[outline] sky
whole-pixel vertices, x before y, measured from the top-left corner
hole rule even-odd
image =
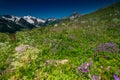
[[[28,15],[37,17],[42,18],[60,18],[68,16],[74,12],[77,12],[81,14],[85,14],[96,11],[97,10],[101,8],[109,5],[115,3],[113,2],[117,2],[120,1],[120,0],[0,0],[0,15],[6,15],[10,14],[8,15],[22,16],[26,16]]]

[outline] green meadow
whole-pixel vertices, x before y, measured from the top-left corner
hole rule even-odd
[[[0,80],[120,80],[118,79],[114,79],[120,77],[120,3],[116,3],[108,7],[103,8],[95,12],[89,14],[83,15],[77,18],[72,20],[66,19],[59,22],[56,26],[54,25],[49,25],[44,27],[32,29],[33,30],[23,30],[16,33],[16,35],[17,39],[14,41],[9,38],[8,34],[2,33],[0,33]]]

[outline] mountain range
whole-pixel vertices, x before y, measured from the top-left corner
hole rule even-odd
[[[43,26],[48,25],[46,24],[51,23],[57,20],[55,18],[43,19],[38,18],[30,16],[26,16],[20,17],[9,15],[1,15],[0,18],[0,32],[6,32],[13,33],[22,29],[30,29]]]
[[[25,16],[21,17],[10,15],[0,15],[0,32],[4,32],[7,33],[5,32],[12,33],[16,33],[14,32],[19,31],[23,29],[29,29],[41,27],[51,24],[53,24],[57,23],[62,20],[64,20],[62,19],[49,18],[47,19],[42,19],[31,16]],[[68,17],[64,18],[65,19],[68,18],[72,19],[76,18],[79,14],[78,13],[74,13]]]
[[[15,33],[16,31],[20,31],[24,29],[30,29],[43,27],[49,25],[55,25],[59,23],[65,24],[63,23],[66,22],[68,22],[66,21],[73,23],[74,23],[75,19],[77,22],[78,23],[80,23],[76,20],[80,20],[81,21],[81,23],[87,22],[86,21],[86,19],[90,18],[91,21],[91,18],[93,22],[94,21],[98,18],[103,20],[102,21],[107,18],[111,16],[112,16],[112,14],[117,14],[118,12],[116,13],[116,11],[119,11],[119,8],[117,8],[119,5],[119,3],[115,4],[114,4],[110,6],[102,8],[90,14],[82,15],[78,14],[80,13],[75,12],[70,15],[71,16],[64,17],[60,19],[50,18],[47,19],[34,17],[32,16],[25,16],[21,17],[10,15],[0,15],[0,32],[7,33]],[[102,13],[104,13],[105,12],[104,16]],[[79,19],[83,19],[81,20]]]

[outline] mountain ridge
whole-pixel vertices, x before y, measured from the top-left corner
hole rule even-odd
[[[47,23],[51,23],[55,21],[56,19],[53,18],[49,19],[42,19],[31,16],[25,16],[21,17],[10,15],[0,15],[0,23],[1,23],[0,27],[0,31],[2,32],[6,32],[10,33],[13,32],[20,31],[22,27],[24,29],[30,29],[40,27],[47,25]],[[4,26],[9,29],[11,26],[11,28],[9,31],[7,30],[5,31]],[[18,26],[17,29],[12,29],[13,28],[16,28],[16,27],[14,27],[14,25],[19,26],[19,27]],[[4,28],[4,31],[1,30],[3,30]],[[6,23],[6,27],[5,25]],[[20,28],[19,30],[18,28]],[[12,25],[9,25],[10,24]],[[11,30],[13,31],[10,31]]]
[[[76,18],[76,21],[82,18],[83,22],[86,18],[85,17],[89,18],[92,17],[93,19],[93,16],[95,20],[95,18],[99,18],[99,19],[103,17],[104,18],[103,16],[105,16],[107,17],[105,18],[110,17],[108,16],[112,14],[109,14],[110,12],[115,14],[119,12],[117,12],[113,9],[115,8],[116,10],[118,6],[119,8],[120,6],[119,7],[120,2],[116,3],[115,3],[111,5],[100,9],[96,11],[89,14],[81,15],[79,13],[75,12],[70,15],[70,16],[59,19],[52,18],[44,19],[38,18],[31,16],[25,16],[21,17],[10,15],[0,15],[1,23],[2,23],[6,21],[6,25],[7,23],[6,27],[8,28],[11,26],[9,25],[8,27],[8,25],[11,21],[11,24],[18,26],[20,26],[20,28],[27,29],[29,29],[41,27],[49,25],[51,25],[51,24],[53,25],[66,21],[64,22],[69,21],[75,22],[74,21]],[[108,10],[106,10],[107,8],[110,9],[109,11],[104,14],[101,14],[104,12]],[[3,25],[1,24],[0,29],[1,29],[0,31],[2,32]],[[18,29],[19,28],[15,29],[12,30],[16,30],[14,32],[21,30],[22,29]],[[97,12],[99,15],[96,15]],[[13,27],[14,28],[12,25],[11,28]]]

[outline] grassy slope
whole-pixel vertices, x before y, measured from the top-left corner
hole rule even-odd
[[[20,79],[25,80],[56,80],[88,80],[90,79],[90,75],[94,75],[101,76],[103,80],[112,80],[113,78],[113,74],[120,75],[117,71],[120,69],[120,52],[116,53],[115,52],[111,53],[102,52],[98,52],[96,56],[95,55],[94,57],[95,53],[94,49],[99,45],[105,43],[113,43],[117,45],[120,49],[120,41],[119,43],[120,37],[120,3],[116,4],[113,5],[113,6],[101,9],[100,10],[90,14],[82,16],[74,21],[64,21],[65,25],[62,25],[63,22],[58,24],[58,27],[53,27],[49,26],[44,28],[38,29],[34,29],[30,31],[27,31],[17,32],[17,41],[14,43],[10,40],[8,36],[5,34],[0,33],[0,64],[0,80],[9,80],[7,79],[14,80]],[[92,60],[92,66],[89,67],[90,71],[87,73],[83,73],[77,70],[78,66],[85,62],[90,62],[91,58]],[[20,45],[20,44],[29,45],[33,47],[28,49],[24,51],[19,54],[16,53],[15,48],[16,47]],[[52,61],[59,60],[63,60],[66,59],[69,61],[65,64],[57,64],[56,62],[52,62]],[[104,54],[108,56],[108,58],[103,58]],[[46,64],[46,60],[50,60],[51,62],[47,63]],[[110,69],[109,70],[106,68],[110,67]]]

